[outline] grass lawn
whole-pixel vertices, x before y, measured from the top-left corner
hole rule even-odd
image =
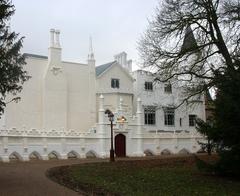
[[[240,182],[218,177],[198,171],[194,157],[179,157],[181,158],[158,159],[135,161],[121,161],[113,163],[95,163],[54,168],[49,171],[49,176],[60,183],[77,190],[82,190],[90,194],[93,193],[101,195],[148,195],[218,195],[216,196],[225,195],[240,195]]]

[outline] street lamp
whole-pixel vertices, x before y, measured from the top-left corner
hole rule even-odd
[[[110,162],[114,162],[115,161],[114,156],[113,141],[113,125],[114,115],[108,108],[105,112],[105,114],[108,114],[109,121],[111,122],[111,142],[110,157]]]

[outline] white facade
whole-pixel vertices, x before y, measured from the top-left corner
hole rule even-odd
[[[133,77],[136,81],[133,83],[134,89],[134,108],[136,108],[136,102],[137,98],[141,98],[143,107],[143,111],[147,107],[152,106],[155,110],[155,124],[145,124],[146,130],[152,132],[176,131],[178,132],[185,131],[189,132],[196,131],[194,126],[189,126],[189,115],[194,115],[199,118],[205,119],[205,108],[204,97],[202,96],[197,99],[194,104],[191,103],[187,104],[185,103],[178,107],[177,106],[181,104],[183,100],[183,94],[182,90],[179,86],[177,81],[173,81],[170,83],[162,83],[154,81],[154,75],[150,72],[145,71],[141,70],[137,70],[132,73]],[[173,107],[177,107],[174,111],[174,125],[166,125],[165,122],[164,109]],[[168,84],[172,85],[171,86],[171,92],[165,92],[164,86]],[[152,84],[152,89],[145,89],[145,83],[148,82]]]
[[[83,158],[87,156],[108,157],[110,146],[110,131],[109,120],[105,113],[105,109],[109,109],[115,114],[114,127],[115,149],[117,155],[136,156],[143,156],[150,153],[154,154],[171,153],[196,152],[200,149],[197,141],[202,138],[193,128],[188,126],[188,114],[195,114],[199,117],[205,119],[205,111],[203,102],[193,110],[186,106],[178,109],[175,118],[182,118],[182,127],[178,126],[177,121],[174,127],[167,127],[163,125],[163,112],[160,108],[156,113],[156,122],[154,126],[144,125],[144,109],[146,105],[163,106],[178,101],[178,91],[173,90],[171,95],[162,94],[162,85],[154,86],[153,92],[145,92],[144,87],[144,81],[150,81],[154,78],[148,73],[140,71],[134,72],[131,76],[131,61],[127,61],[126,54],[117,55],[118,60],[108,64],[96,67],[93,51],[91,46],[86,64],[61,61],[61,48],[59,40],[60,31],[52,29],[50,33],[50,44],[48,57],[38,55],[26,54],[26,70],[33,77],[23,85],[23,90],[19,95],[22,100],[18,103],[12,103],[8,104],[0,122],[0,160],[7,162],[12,158],[16,158],[26,161],[33,157],[45,160],[55,156],[62,160],[72,156]],[[123,115],[127,119],[123,122],[119,120]],[[124,65],[120,65],[124,61]]]

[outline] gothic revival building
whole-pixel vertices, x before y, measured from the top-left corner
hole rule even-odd
[[[110,131],[109,120],[105,113],[105,109],[110,109],[114,114],[114,144],[116,156],[135,156],[156,155],[176,153],[196,153],[200,148],[197,141],[203,139],[194,128],[196,116],[205,119],[205,112],[204,99],[200,98],[196,107],[191,107],[186,104],[175,110],[170,106],[179,103],[181,91],[176,82],[154,84],[153,80],[154,76],[149,72],[140,70],[132,72],[132,65],[131,60],[127,60],[127,54],[123,52],[115,56],[114,61],[96,67],[94,55],[91,46],[87,63],[76,63],[63,61],[61,57],[61,48],[59,40],[60,31],[52,29],[50,33],[50,43],[48,56],[44,56],[32,54],[25,54],[27,62],[26,69],[32,78],[24,84],[23,90],[20,94],[21,99],[20,103],[12,103],[8,104],[0,122],[0,160],[7,162],[13,159],[19,159],[25,161],[36,158],[46,160],[53,158],[63,159],[72,158],[82,158],[90,156],[103,157],[109,157],[110,141]]]

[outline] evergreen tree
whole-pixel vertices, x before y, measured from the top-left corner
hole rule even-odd
[[[216,149],[217,149],[217,144],[213,139],[215,135],[217,130],[216,129],[214,119],[210,119],[206,122],[201,119],[197,119],[196,122],[196,128],[198,132],[205,136],[205,141],[198,142],[201,146],[204,151],[207,151],[208,155],[211,155],[212,151]]]
[[[234,71],[234,73],[230,71],[225,73],[225,74],[217,77],[223,82],[219,82],[218,89],[216,96],[215,105],[215,110],[216,132],[213,139],[219,144],[219,151],[220,159],[218,163],[216,168],[218,172],[229,175],[234,175],[240,176],[240,69]]]
[[[15,96],[22,90],[22,84],[29,79],[27,73],[23,68],[25,61],[24,56],[20,52],[21,46],[22,48],[23,37],[19,38],[18,34],[14,32],[10,32],[10,27],[6,24],[9,22],[10,18],[15,12],[14,5],[12,5],[10,0],[1,0],[0,3],[0,116],[4,111],[4,109],[7,103],[12,101],[16,101],[20,98]],[[10,99],[6,101],[6,96],[10,94],[12,95]]]

